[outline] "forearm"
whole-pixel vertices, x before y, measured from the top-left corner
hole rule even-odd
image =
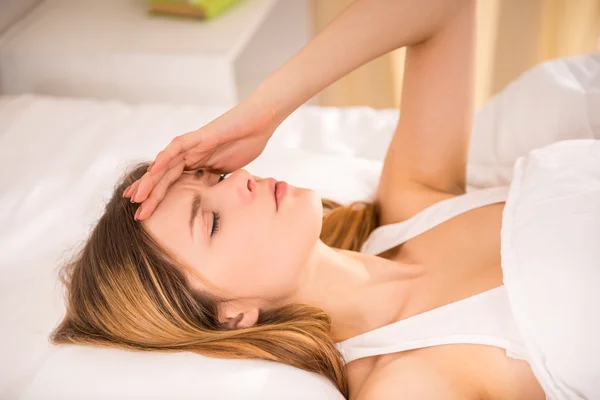
[[[308,44],[280,68],[267,78],[257,89],[254,94],[266,101],[273,110],[277,119],[283,120],[298,107],[323,89],[358,67],[397,48],[419,44],[432,38],[444,23],[456,13],[469,0],[356,0],[339,16]]]

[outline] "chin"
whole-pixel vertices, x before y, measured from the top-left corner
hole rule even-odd
[[[323,216],[323,209],[321,199],[321,197],[313,190],[306,188],[293,187],[293,197],[295,197],[295,204],[297,215],[302,217],[302,225],[309,226],[314,229],[309,230],[316,232],[317,238],[320,234]]]
[[[307,188],[291,186],[290,184],[292,198],[293,197],[297,199],[298,205],[309,208],[317,210],[321,219],[323,214],[321,198],[314,190]]]
[[[312,206],[314,209],[319,222],[319,229],[320,231],[320,227],[323,217],[323,211],[322,200],[321,196],[316,193],[315,191],[308,189],[311,195],[311,200]]]
[[[307,188],[293,187],[289,187],[291,190],[287,193],[291,196],[284,200],[289,200],[287,210],[285,217],[286,231],[286,235],[291,244],[288,254],[293,260],[300,260],[298,265],[304,264],[318,242],[320,237],[322,225],[323,209],[320,196],[313,190]]]

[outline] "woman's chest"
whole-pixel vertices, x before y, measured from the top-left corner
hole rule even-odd
[[[501,260],[500,256],[502,212],[504,208],[504,203],[499,203],[472,210],[451,219],[410,240],[386,253],[389,259],[404,263],[417,264],[424,267],[425,275],[416,283],[417,287],[400,318],[405,318],[451,303],[496,287],[502,284]]]
[[[425,348],[399,353],[388,354],[357,360],[348,365],[348,373],[351,398],[356,396],[367,382],[371,384],[381,378],[383,370],[387,376],[412,376],[425,384],[431,379],[440,379],[447,385],[448,398],[522,400],[544,400],[545,396],[527,361],[507,358],[503,349],[497,347],[468,344],[452,344]],[[421,373],[415,375],[415,366],[420,366]]]
[[[499,203],[466,212],[382,254],[386,258],[403,263],[417,264],[425,268],[426,273],[419,279],[415,281],[415,289],[406,303],[398,319],[404,319],[466,298],[502,285],[502,273],[500,263],[500,238],[502,215],[504,203]],[[495,380],[474,372],[507,364],[502,349],[476,345],[449,345],[385,355],[358,360],[349,365],[348,369],[351,385],[358,389],[371,373],[391,362],[410,365],[411,358],[426,357],[428,363],[441,363],[454,366],[447,372],[457,375],[456,385],[485,385]],[[477,365],[477,369],[468,371],[462,368],[471,365]],[[469,377],[466,382],[461,381],[465,377]]]

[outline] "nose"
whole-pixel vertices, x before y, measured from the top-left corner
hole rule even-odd
[[[255,191],[256,187],[256,181],[253,175],[251,175],[247,170],[241,169],[234,172],[227,180],[232,180],[235,184],[235,186],[241,187],[242,191],[248,193],[252,195]]]

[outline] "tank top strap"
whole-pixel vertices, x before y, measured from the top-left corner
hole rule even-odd
[[[464,299],[396,322],[351,338],[336,344],[346,363],[366,357],[400,352],[434,346],[453,344],[477,344],[493,346],[505,349],[508,357],[527,360],[527,352],[511,312],[504,285],[495,288]]]
[[[452,218],[473,209],[488,205],[506,201],[508,195],[509,187],[496,187],[470,192],[445,200],[436,203],[426,208],[407,220],[400,222],[381,226],[373,230],[362,246],[360,252],[370,254],[379,254],[418,236]]]

